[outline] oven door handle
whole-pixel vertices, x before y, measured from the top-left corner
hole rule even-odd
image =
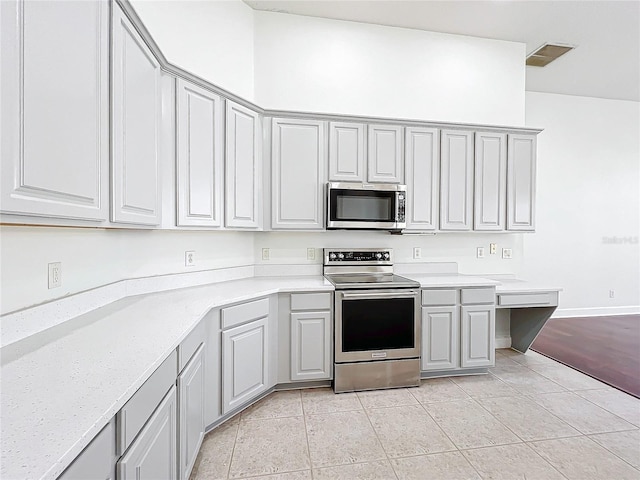
[[[347,299],[361,299],[384,298],[402,298],[417,297],[418,293],[416,292],[397,292],[357,293],[346,293],[342,293],[342,298]]]

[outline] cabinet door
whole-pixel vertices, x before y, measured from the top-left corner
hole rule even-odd
[[[443,130],[441,136],[441,175],[440,198],[440,230],[462,231],[471,230],[472,224],[473,174],[473,132]]]
[[[365,128],[364,124],[344,122],[329,122],[329,180],[343,182],[364,182],[365,178],[364,174],[365,144]]]
[[[306,380],[329,379],[331,375],[331,314],[327,311],[322,312],[291,313],[291,381]]]
[[[222,158],[223,151],[222,136],[222,108],[221,97],[182,79],[177,79],[176,88],[177,110],[176,114],[177,164],[177,225],[182,226],[197,226],[218,227],[222,226],[222,177],[223,173]]]
[[[325,136],[324,122],[319,121],[275,118],[272,125],[272,229],[311,229],[320,230],[324,228],[323,216],[325,172]]]
[[[267,322],[268,316],[222,332],[223,404],[223,414],[225,414],[259,394],[267,388],[268,376]]]
[[[393,125],[369,125],[368,130],[368,171],[367,178],[368,182],[395,183],[403,184],[404,180],[404,170],[402,154],[402,127]]]
[[[176,387],[172,386],[139,435],[124,455],[118,462],[117,466],[118,480],[152,480],[163,479],[172,480],[177,478],[177,459],[176,442],[177,438],[176,429],[177,425],[176,416]]]
[[[438,130],[433,128],[406,127],[405,140],[405,156],[407,185],[407,205],[406,210],[407,230],[431,231],[437,229],[438,222],[439,168],[439,143]]]
[[[495,345],[495,306],[482,305],[480,306],[465,306],[461,307],[461,367],[485,367],[494,365]]]
[[[108,2],[43,2],[8,0],[0,2],[0,71],[2,88],[0,94],[2,134],[1,151],[0,211],[7,213],[101,221],[108,219],[109,153],[109,87]]]
[[[262,161],[261,138],[262,126],[259,114],[227,99],[226,114],[226,190],[225,194],[226,222],[226,227],[257,229],[261,227],[260,205],[262,204]]]
[[[507,194],[507,230],[530,231],[535,231],[535,191],[536,169],[536,136],[511,134],[508,139]]]
[[[483,231],[498,231],[505,230],[506,213],[506,177],[507,139],[505,134],[478,132],[475,135],[475,177],[474,200],[474,230]]]
[[[159,138],[161,115],[160,65],[133,26],[120,9],[117,3],[112,3],[112,113],[112,221],[118,223],[128,223],[144,225],[156,225],[160,223],[159,151]]]
[[[440,370],[458,368],[460,364],[460,354],[459,350],[460,338],[458,307],[454,306],[445,306],[443,307],[434,307],[422,308],[422,342],[421,367],[422,371],[433,370]]]
[[[179,452],[178,477],[182,480],[188,480],[202,442],[205,428],[204,417],[204,383],[205,379],[204,352],[204,344],[201,345],[177,379],[179,419]]]

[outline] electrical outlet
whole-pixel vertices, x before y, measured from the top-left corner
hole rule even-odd
[[[512,249],[510,248],[503,248],[502,251],[502,258],[505,259],[511,259],[512,257]]]
[[[48,289],[51,289],[61,287],[62,283],[62,277],[61,262],[57,262],[53,263],[48,263]]]
[[[185,251],[185,266],[188,267],[192,267],[196,265],[195,251]]]
[[[609,290],[609,298],[615,298],[615,291],[613,290]]]
[[[413,250],[413,258],[416,259],[420,259],[422,258],[421,253],[421,248],[419,247],[414,247]]]
[[[490,246],[490,254],[492,255],[496,254],[497,248],[497,244],[493,243],[491,243]]]
[[[477,247],[477,258],[484,258],[485,256],[485,251],[484,247]]]
[[[315,248],[307,248],[307,260],[308,260],[312,261],[316,259],[316,252]]]
[[[270,260],[270,249],[268,248],[262,248],[262,260]]]

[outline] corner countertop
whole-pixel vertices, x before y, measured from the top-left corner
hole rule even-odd
[[[1,440],[0,477],[8,479],[54,479],[68,466],[210,310],[232,304],[283,292],[333,291],[335,287],[322,276],[301,276],[255,277],[128,297],[114,302],[3,348],[2,352],[0,405],[2,416],[0,431]],[[560,290],[509,278],[488,278],[480,276],[456,274],[413,274],[402,274],[420,283],[422,287],[472,287],[495,286],[498,292],[527,292]]]
[[[316,291],[333,291],[333,286],[321,276],[300,277],[258,277],[125,298],[76,318],[56,328],[45,331],[2,349],[1,430],[2,447],[0,477],[8,479],[55,479],[72,462],[151,374],[211,309],[281,292]]]

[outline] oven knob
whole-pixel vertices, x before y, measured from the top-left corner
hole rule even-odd
[[[331,260],[335,260],[336,259],[336,255],[335,253],[331,253],[330,252],[329,257]]]
[[[382,254],[378,252],[378,253],[375,254],[376,257],[379,261],[382,257]]]
[[[343,253],[339,253],[338,256],[339,259],[343,259],[344,258],[344,254]]]
[[[403,200],[405,198],[404,195],[400,194],[398,197],[399,200]]]
[[[385,252],[384,255],[384,257],[387,261],[390,257],[390,256],[389,252]]]

